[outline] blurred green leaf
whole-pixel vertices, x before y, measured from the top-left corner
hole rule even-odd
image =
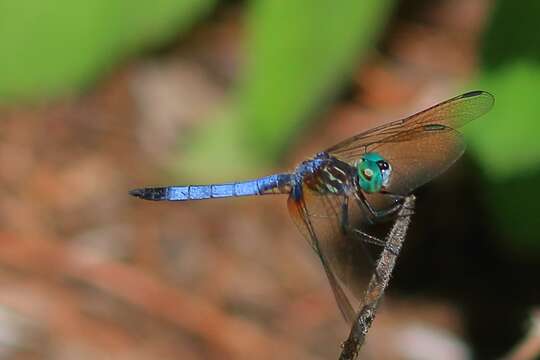
[[[540,148],[538,138],[540,131],[540,103],[535,95],[540,87],[540,68],[537,64],[518,62],[489,71],[485,71],[480,79],[481,88],[491,90],[496,96],[495,107],[485,118],[471,125],[467,132],[471,151],[479,161],[485,174],[488,203],[501,229],[507,234],[506,238],[511,239],[511,243],[507,244],[516,250],[525,252],[533,248],[540,250],[537,227],[540,210],[540,186]]]
[[[283,154],[292,138],[301,128],[304,121],[318,110],[324,110],[324,105],[334,97],[341,84],[347,79],[361,58],[371,47],[389,13],[392,0],[354,0],[328,1],[295,0],[287,1],[260,0],[252,2],[248,16],[247,41],[248,64],[229,118],[214,127],[207,128],[196,138],[188,157],[194,168],[199,164],[208,164],[219,155],[226,153],[236,155],[219,169],[218,174],[237,174],[250,167],[263,167],[274,163],[279,156]],[[230,163],[239,163],[234,170]],[[205,171],[203,166],[193,172]]]
[[[488,115],[489,123],[479,122],[472,127],[471,139],[472,147],[492,180],[499,180],[522,175],[525,171],[534,172],[540,165],[540,148],[537,144],[537,134],[540,129],[538,121],[540,114],[540,106],[536,94],[540,85],[540,34],[538,30],[538,20],[540,16],[540,1],[528,0],[517,2],[510,0],[498,0],[495,4],[482,44],[481,55],[481,74],[480,81],[481,87],[494,93],[496,97],[495,109]]]
[[[468,133],[472,152],[478,159],[486,175],[486,192],[489,197],[489,204],[502,229],[512,241],[509,245],[516,249],[540,249],[537,230],[540,192],[540,149],[538,138],[540,131],[540,102],[537,95],[540,84],[540,34],[538,30],[538,19],[540,19],[540,2],[533,0],[522,1],[498,0],[495,5],[482,48],[480,84],[482,88],[494,93],[496,100],[495,107],[486,117],[486,121],[479,121],[471,125]]]
[[[129,53],[166,41],[179,31],[185,29],[213,4],[215,0],[160,0],[153,2],[139,1],[79,1],[59,0],[54,2],[34,0],[24,1],[5,1],[0,1],[0,42],[1,46],[0,67],[0,101],[43,96],[50,97],[60,93],[77,89],[95,80],[97,76]]]
[[[540,131],[540,104],[536,98],[536,93],[540,87],[540,67],[536,64],[516,62],[517,63],[503,67],[498,70],[484,72],[480,82],[480,88],[488,90],[494,94],[496,98],[495,106],[491,112],[487,114],[486,118],[472,124],[466,129],[471,149],[481,162],[487,174],[492,181],[500,181],[529,173],[533,173],[540,167],[540,147],[538,141],[538,135]]]
[[[535,0],[523,0],[519,1],[507,0],[496,0],[494,6],[488,26],[483,40],[481,52],[482,57],[481,60],[482,68],[487,71],[493,71],[515,63],[532,63],[540,66],[540,34],[538,30],[538,21],[540,14],[540,2]]]
[[[284,2],[267,0],[255,2],[250,15],[250,42],[247,47],[251,56],[247,74],[240,94],[243,132],[249,135],[245,143],[261,158],[268,157],[271,161],[280,154],[294,132],[299,129],[300,122],[317,110],[334,95],[339,84],[350,75],[352,69],[359,59],[371,46],[389,12],[390,1],[359,1],[355,0],[323,1],[300,0]]]

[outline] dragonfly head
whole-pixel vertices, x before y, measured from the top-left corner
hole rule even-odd
[[[392,170],[391,166],[383,157],[376,153],[372,152],[363,155],[360,159],[357,165],[358,177],[358,183],[362,190],[369,193],[379,192],[389,184],[391,174]]]

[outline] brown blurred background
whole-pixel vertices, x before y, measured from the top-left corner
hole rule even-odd
[[[446,174],[417,192],[418,210],[389,290],[362,352],[363,359],[490,359],[510,353],[528,336],[533,312],[539,301],[540,249],[538,232],[540,147],[536,138],[539,130],[540,42],[536,25],[540,8],[534,0],[514,3],[509,0],[410,0],[311,2],[161,0],[151,6],[142,2],[96,1],[91,4],[0,1],[0,165],[0,357],[4,359],[336,359],[348,329],[337,308],[319,262],[288,217],[284,197],[227,199],[188,203],[150,203],[128,197],[127,190],[145,185],[202,183],[250,178],[293,168],[297,162],[345,138],[380,123],[401,117],[467,90],[480,89],[492,92],[498,101],[492,113],[465,130],[470,146],[466,156]]]

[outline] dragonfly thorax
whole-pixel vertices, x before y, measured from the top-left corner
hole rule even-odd
[[[310,189],[321,194],[328,194],[341,195],[350,193],[357,187],[356,182],[356,169],[349,164],[341,161],[329,155],[328,153],[323,152],[317,154],[314,158],[303,162],[299,165],[295,171],[297,182],[306,185]]]
[[[392,169],[390,164],[380,155],[374,152],[370,152],[363,155],[360,159],[357,164],[358,180],[358,184],[363,191],[370,193],[380,192],[381,190],[389,185]]]

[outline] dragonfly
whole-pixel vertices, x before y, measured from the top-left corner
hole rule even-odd
[[[362,305],[362,298],[369,279],[369,265],[374,263],[369,248],[384,248],[384,241],[366,232],[370,225],[390,219],[400,208],[406,196],[444,172],[464,153],[465,145],[462,135],[457,129],[488,112],[494,104],[494,97],[486,91],[471,91],[442,102],[411,116],[386,123],[351,137],[325,150],[298,164],[294,170],[245,181],[199,185],[148,187],[130,190],[130,194],[141,199],[157,201],[183,201],[277,194],[288,195],[287,206],[292,219],[320,260],[324,269],[339,308],[345,320],[350,323],[354,322],[357,309]]]

